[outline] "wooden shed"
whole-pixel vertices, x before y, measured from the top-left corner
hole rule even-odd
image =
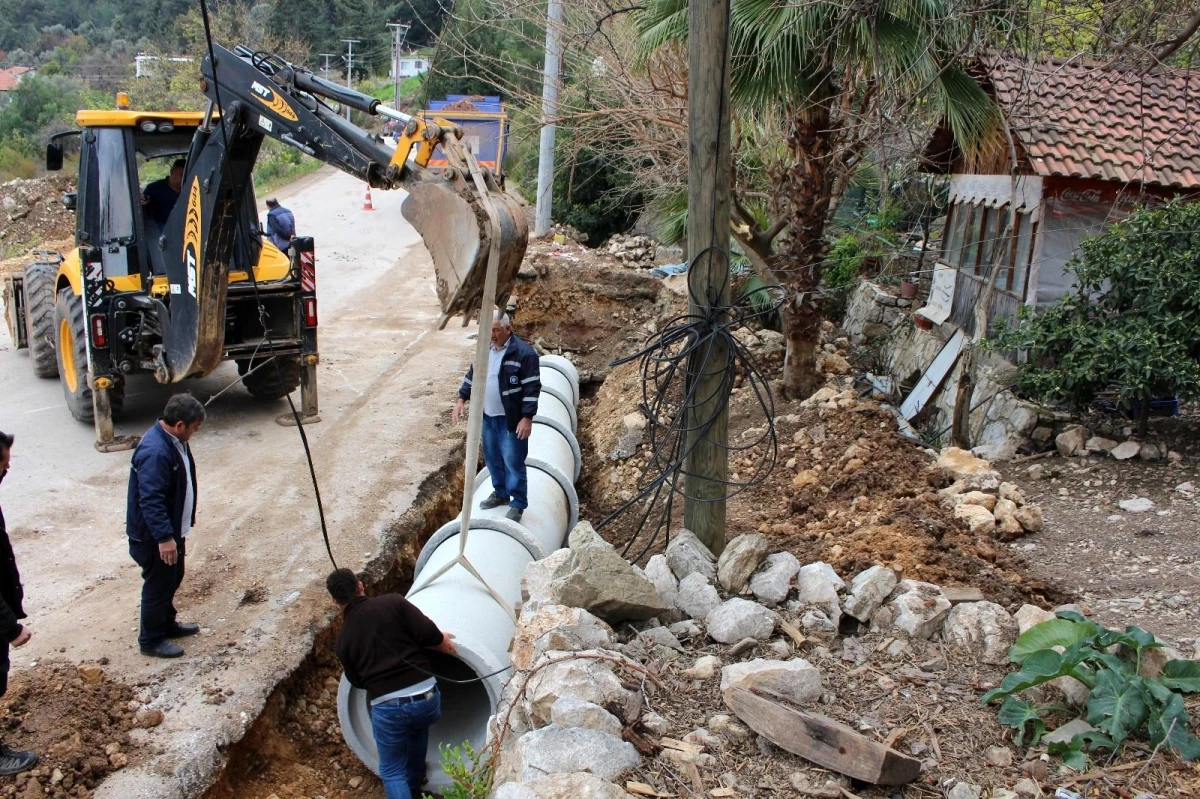
[[[949,210],[934,284],[948,313],[944,319],[973,334],[974,308],[994,263],[996,287],[989,318],[1013,318],[1021,304],[1039,308],[1054,302],[1072,287],[1072,277],[1063,270],[1085,237],[1094,235],[1138,205],[1200,190],[1200,76],[1187,71],[1132,72],[1082,60],[1049,59],[1029,62],[993,57],[980,65],[978,75],[985,89],[995,98],[1013,139],[999,135],[984,155],[968,162],[947,126],[939,126],[924,154],[930,172],[951,175]],[[1012,218],[1009,236],[1002,235]]]

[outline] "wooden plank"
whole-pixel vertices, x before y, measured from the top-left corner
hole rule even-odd
[[[794,626],[785,620],[780,619],[779,626],[789,637],[791,637],[797,646],[802,646],[807,640],[805,636]]]
[[[984,601],[984,596],[979,588],[975,587],[947,587],[943,586],[942,591],[946,598],[954,605],[970,602]]]
[[[829,718],[789,707],[741,688],[735,688],[727,694],[729,706],[745,724],[777,746],[807,759],[823,767],[862,781],[882,785],[902,785],[918,777],[921,766],[919,761],[869,739]]]
[[[661,745],[665,748],[671,749],[691,754],[701,754],[705,748],[701,745],[687,742],[667,737],[660,738]]]

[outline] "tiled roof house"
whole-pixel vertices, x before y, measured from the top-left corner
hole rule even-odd
[[[991,317],[1012,316],[1021,303],[1040,308],[1068,292],[1072,278],[1062,270],[1085,236],[1097,233],[1137,204],[1200,191],[1200,75],[1187,71],[1135,72],[1077,59],[1049,59],[1031,62],[992,57],[979,66],[979,79],[998,104],[1012,139],[1000,135],[982,157],[966,159],[946,126],[939,126],[924,154],[930,171],[951,175],[950,207],[939,265],[956,270],[951,322],[971,331],[975,304],[989,272],[997,282]],[[1009,237],[1000,236],[1015,212]],[[1015,193],[1011,152],[1016,151]]]

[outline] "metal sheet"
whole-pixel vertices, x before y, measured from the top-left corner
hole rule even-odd
[[[923,409],[952,368],[960,355],[966,341],[964,331],[958,330],[942,348],[929,367],[922,375],[914,389],[904,400],[900,409],[902,416],[907,420],[911,420]]]

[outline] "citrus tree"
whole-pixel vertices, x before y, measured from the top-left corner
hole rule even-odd
[[[1176,200],[1156,208],[1143,208],[1109,227],[1102,235],[1083,241],[1080,254],[1065,268],[1076,278],[1075,289],[1036,315],[1024,311],[1015,326],[1002,326],[991,347],[1027,350],[1030,359],[1020,367],[1019,390],[1038,399],[1061,402],[1078,409],[1088,408],[1102,392],[1115,391],[1119,405],[1127,409],[1140,402],[1144,412],[1153,396],[1175,396],[1188,400],[1200,396],[1200,203]],[[1142,412],[1142,433],[1149,414]]]

